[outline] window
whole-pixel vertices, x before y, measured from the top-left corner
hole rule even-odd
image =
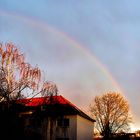
[[[64,127],[68,127],[69,125],[69,119],[68,118],[64,118],[62,119],[58,119],[57,122],[57,126]]]

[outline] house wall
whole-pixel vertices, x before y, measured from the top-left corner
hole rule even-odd
[[[62,127],[58,126],[57,121],[60,117],[55,118],[49,117],[44,117],[44,119],[35,118],[34,121],[36,122],[30,124],[30,120],[29,122],[28,119],[31,120],[31,117],[26,117],[25,119],[27,123],[23,123],[25,124],[26,135],[28,133],[30,134],[28,135],[33,134],[34,136],[35,132],[39,137],[39,135],[41,136],[41,140],[57,140],[57,138],[69,138],[69,140],[93,140],[93,122],[90,121],[78,115],[66,115],[68,116],[63,116],[63,118],[68,118],[69,120],[69,126],[67,127]],[[36,139],[38,140],[37,136]],[[40,140],[40,138],[38,139]]]
[[[77,129],[76,131],[77,119],[76,121],[77,117],[76,115],[70,115],[68,116],[64,116],[64,118],[68,118],[69,120],[69,126],[65,128],[64,126],[64,128],[62,127],[57,126],[56,129],[56,135],[55,133],[56,137],[57,138],[69,138],[69,140],[76,140]]]
[[[93,133],[94,127],[94,123],[78,115],[77,116],[77,140],[93,140]]]
[[[77,121],[76,117],[77,119],[76,115],[71,115],[73,116],[68,116],[70,120],[70,129],[69,134],[70,138],[69,136],[70,140],[76,140],[77,130]]]
[[[42,133],[41,131],[43,138],[42,136],[42,140],[57,140],[57,138],[69,138],[69,140],[78,140],[76,139],[77,133],[76,127],[77,123],[77,116],[75,115],[69,115],[67,116],[63,116],[63,118],[68,118],[69,120],[69,126],[67,127],[61,127],[57,125],[57,119],[59,119],[59,117],[57,118],[45,118],[42,122]]]

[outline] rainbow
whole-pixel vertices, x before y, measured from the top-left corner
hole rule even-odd
[[[40,29],[44,31],[45,30],[52,32],[59,36],[60,36],[65,39],[66,42],[73,44],[73,46],[77,47],[79,50],[80,51],[86,55],[86,57],[87,57],[95,64],[101,69],[102,73],[106,75],[110,80],[113,85],[118,89],[118,92],[120,92],[124,94],[124,91],[112,75],[106,67],[106,66],[102,64],[96,56],[84,46],[65,33],[56,29],[53,27],[49,25],[48,24],[41,21],[39,21],[36,19],[32,17],[26,16],[20,14],[20,15],[16,13],[10,12],[12,11],[8,12],[4,11],[5,10],[0,10],[0,15],[3,16],[7,16],[17,19],[15,20],[19,20],[31,26],[31,27],[35,27]]]

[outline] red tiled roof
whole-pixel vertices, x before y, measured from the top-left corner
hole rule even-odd
[[[56,104],[56,103],[64,105],[69,105],[74,107],[77,108],[76,106],[62,96],[61,95],[59,96],[45,97],[30,98],[22,99],[21,98],[20,103],[26,104],[24,105],[27,106],[34,107],[43,105]],[[52,101],[51,99],[52,97]]]
[[[89,120],[94,122],[96,120],[94,120],[87,115],[73,104],[62,96],[60,94],[60,96],[44,97],[31,98],[23,99],[19,100],[19,103],[23,103],[25,106],[30,107],[35,107],[45,105],[59,104],[60,105],[67,105],[74,109],[75,111],[76,109],[77,114],[78,114]]]

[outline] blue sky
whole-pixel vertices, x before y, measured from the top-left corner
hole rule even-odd
[[[37,64],[44,70],[47,79],[55,82],[58,86],[60,93],[82,108],[88,105],[92,97],[110,90],[119,90],[112,83],[111,79],[104,73],[101,67],[97,64],[95,60],[89,57],[86,52],[86,49],[99,60],[107,69],[109,71],[125,92],[124,94],[128,100],[134,116],[135,127],[140,127],[139,117],[140,117],[139,103],[140,98],[139,94],[140,88],[139,84],[140,82],[139,74],[140,68],[140,46],[139,48],[140,40],[140,8],[139,10],[140,1],[138,0],[130,1],[132,0],[118,0],[114,1],[110,0],[82,0],[78,1],[72,0],[68,1],[62,0],[42,0],[38,1],[32,0],[26,0],[22,1],[16,0],[0,0],[0,41],[4,43],[7,42],[12,42],[18,46],[25,54],[29,62],[33,64]],[[76,44],[66,37],[65,34],[70,38],[85,47],[83,49],[76,48]]]

